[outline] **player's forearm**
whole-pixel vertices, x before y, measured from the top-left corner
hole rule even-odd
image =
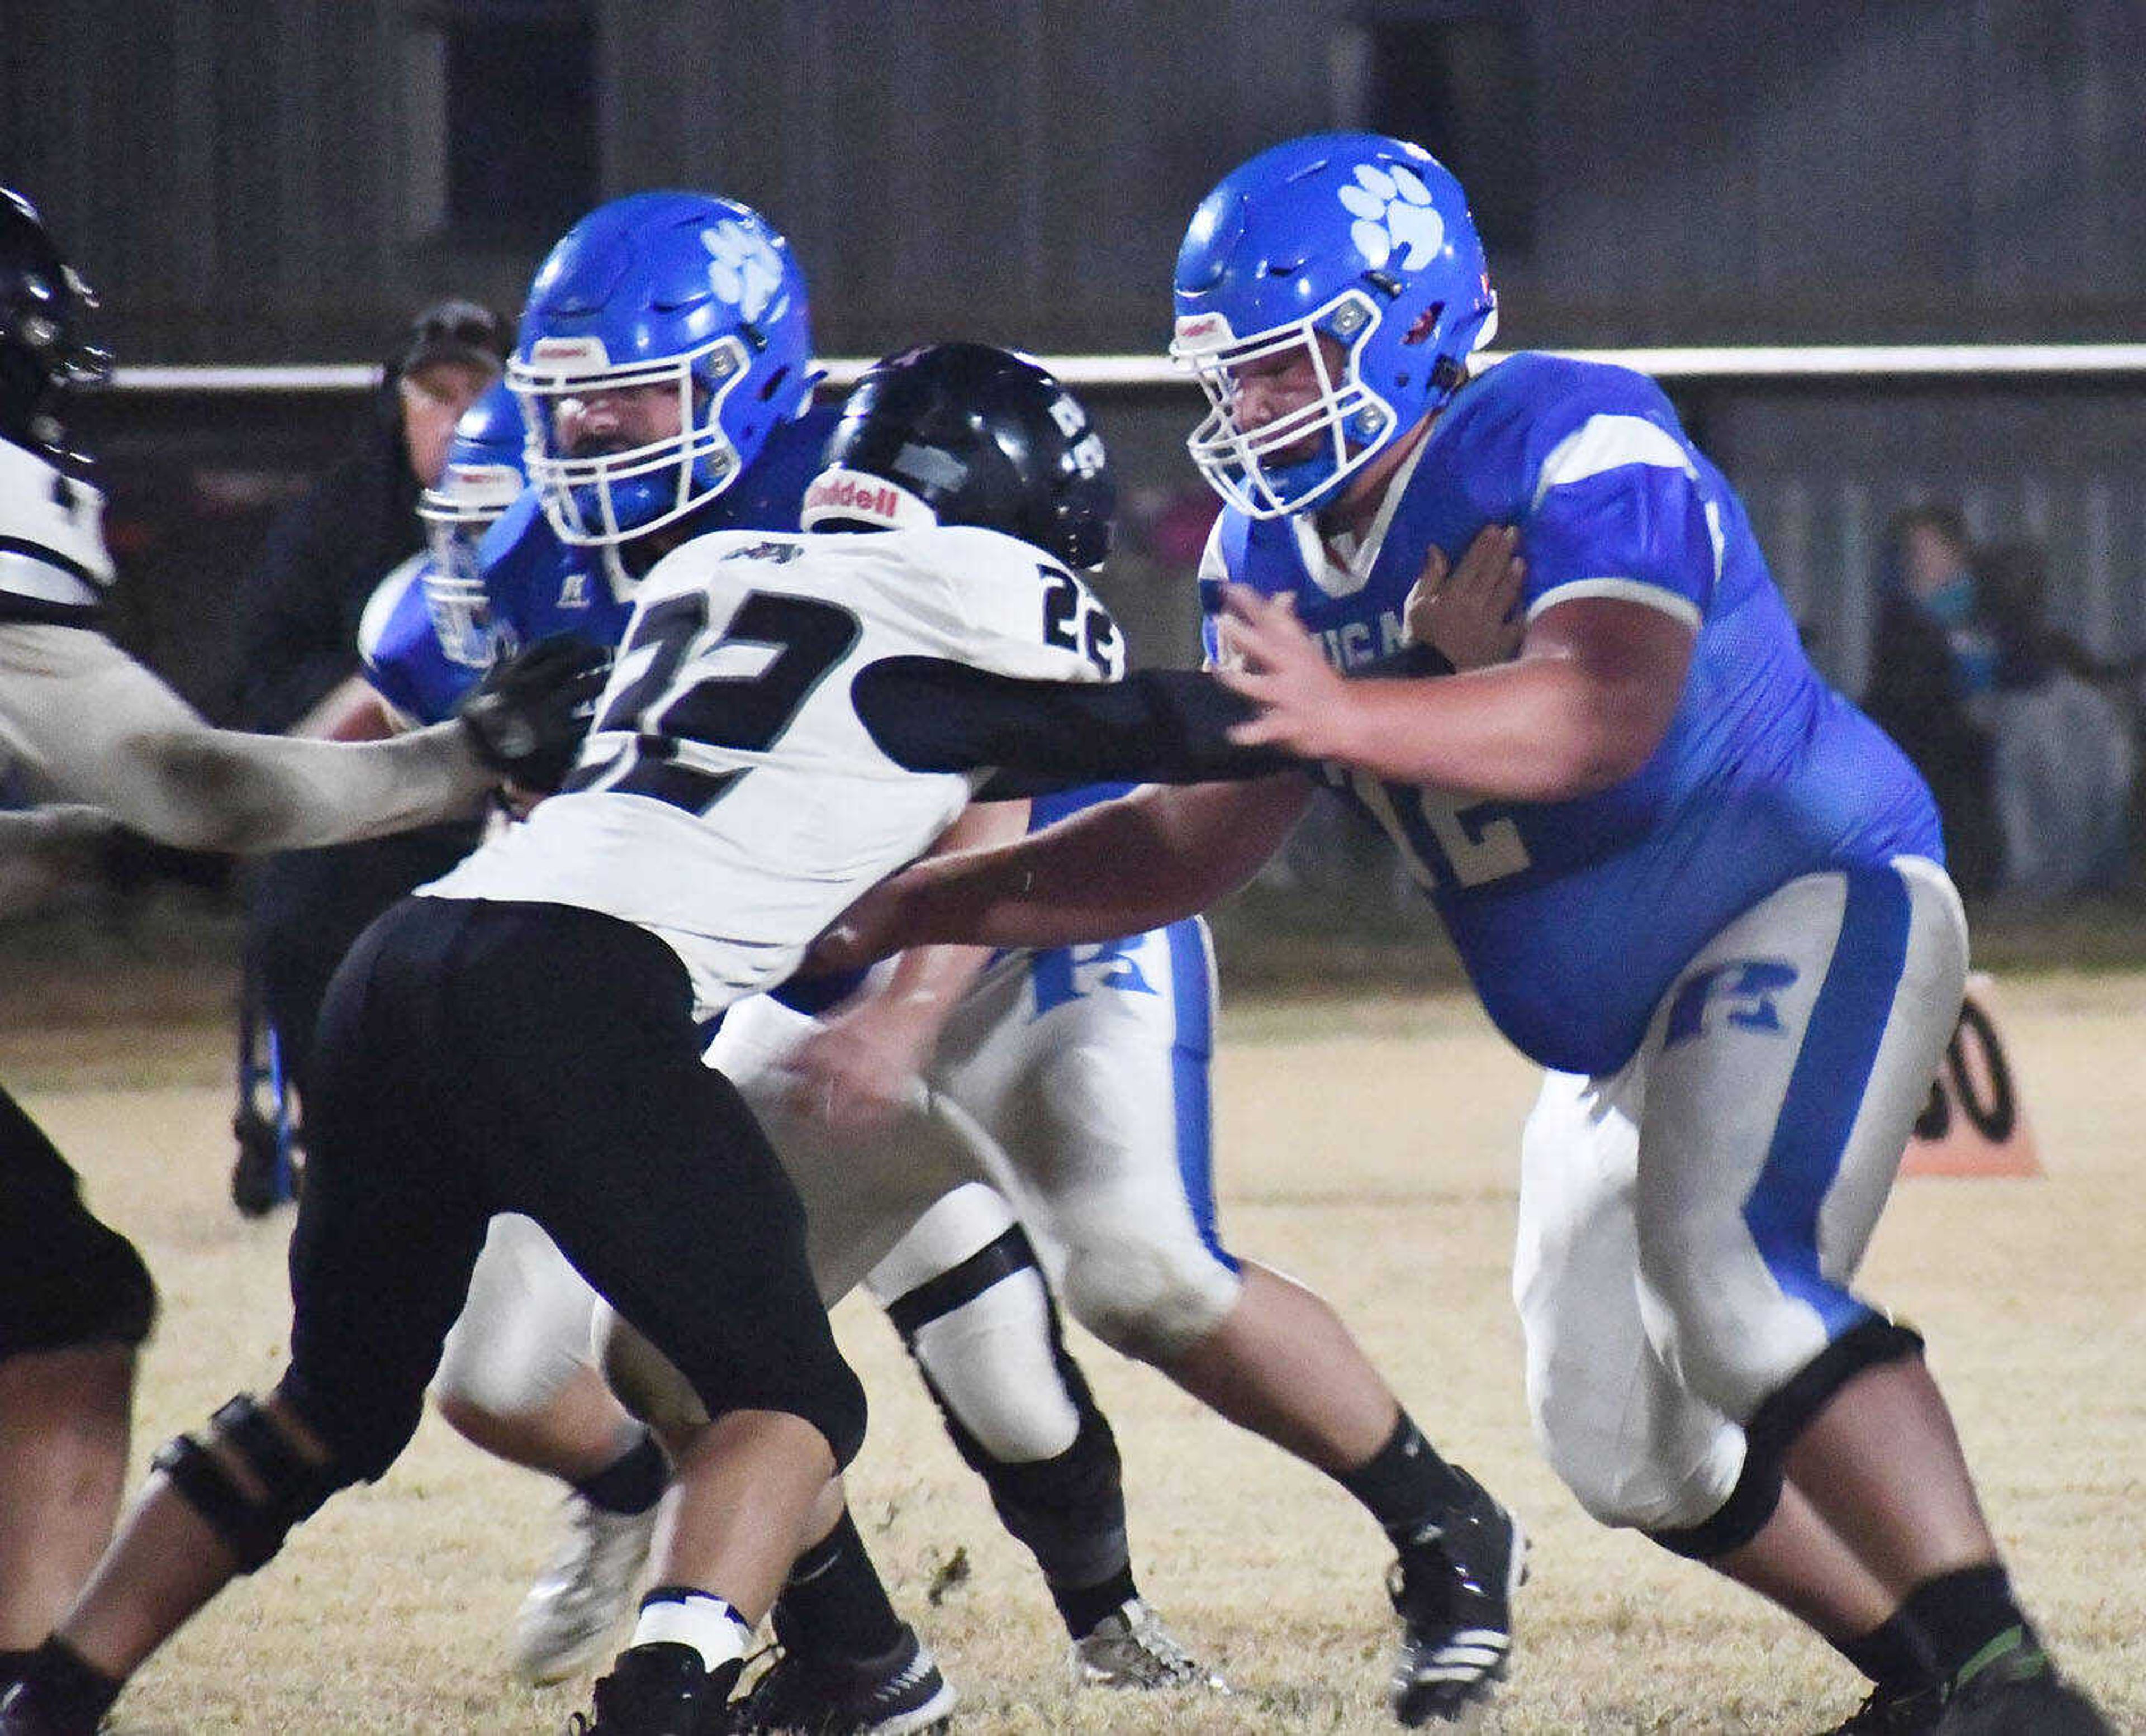
[[[1645,755],[1630,756],[1628,733],[1592,683],[1561,661],[1543,660],[1430,681],[1379,680],[1350,681],[1336,721],[1334,760],[1387,781],[1435,788],[1475,798],[1538,802],[1570,799],[1605,788],[1635,771]]]
[[[477,760],[460,725],[443,725],[393,741],[359,745],[202,729],[161,730],[118,743],[107,766],[112,775],[98,801],[139,831],[182,847],[242,853],[310,848],[374,837],[473,813],[496,779]]]
[[[0,738],[42,792],[97,806],[145,835],[180,847],[231,851],[301,848],[379,835],[472,811],[491,781],[457,725],[396,741],[359,747],[215,730],[152,673],[92,633],[74,629],[19,626],[0,635]]]
[[[82,804],[55,804],[26,809],[0,811],[0,858],[68,848],[109,834],[115,822],[102,809]]]
[[[1015,678],[931,657],[887,658],[866,670],[851,686],[852,701],[875,742],[897,763],[916,771],[1001,768],[990,787],[997,791],[1036,793],[1104,781],[1186,784],[1265,776],[1291,763],[1287,756],[1234,743],[1229,729],[1252,715],[1251,708],[1205,674],[1187,671],[1143,671],[1114,682],[1088,684]]]
[[[871,1003],[878,1017],[899,1022],[914,1046],[928,1050],[955,1007],[994,955],[991,945],[939,942],[914,946],[901,954]],[[1025,837],[1030,817],[1027,801],[973,803],[936,842],[931,858],[1012,844]]]
[[[967,940],[1006,947],[1043,947],[1106,940],[1148,930],[1198,912],[1241,885],[1279,846],[1310,797],[1310,784],[1299,774],[1286,774],[1254,784],[1148,790],[1084,811],[1015,845],[919,863],[896,882],[901,905],[900,927],[911,945],[926,940]]]

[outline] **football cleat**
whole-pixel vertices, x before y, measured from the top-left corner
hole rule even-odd
[[[1944,1708],[1942,1685],[1933,1684],[1913,1690],[1874,1686],[1859,1708],[1848,1719],[1820,1733],[1820,1736],[1911,1736],[1935,1730]]]
[[[1948,1687],[1943,1714],[1931,1728],[1935,1736],[2114,1736],[2114,1729],[2084,1694],[2063,1681],[2039,1644],[2026,1630],[2014,1628],[1978,1656]]]
[[[1435,1721],[1459,1722],[1490,1698],[1494,1684],[1505,1677],[1511,1646],[1510,1599],[1526,1576],[1527,1540],[1516,1519],[1469,1476],[1455,1469],[1471,1492],[1465,1500],[1420,1530],[1402,1549],[1389,1576],[1389,1593],[1404,1630],[1390,1686],[1393,1711],[1402,1725],[1415,1727]]]
[[[796,1650],[782,1649],[748,1693],[731,1706],[727,1729],[736,1736],[761,1736],[761,1733],[801,1733],[801,1736],[902,1736],[902,1733],[944,1730],[951,1719],[957,1697],[942,1675],[931,1651],[906,1623],[899,1642],[880,1657],[859,1660],[809,1658]]]
[[[532,1686],[551,1686],[596,1664],[629,1609],[635,1584],[646,1559],[656,1519],[655,1507],[636,1515],[608,1513],[576,1493],[566,1499],[568,1534],[526,1595],[514,1620],[510,1643],[510,1665],[516,1678]]]
[[[567,1736],[723,1736],[727,1697],[742,1667],[740,1660],[732,1659],[712,1672],[705,1668],[700,1654],[687,1644],[657,1641],[630,1648],[620,1655],[611,1672],[594,1684],[592,1719],[576,1713],[568,1726]]]
[[[1193,1659],[1144,1599],[1135,1596],[1096,1624],[1088,1634],[1071,1643],[1069,1662],[1075,1686],[1143,1690],[1195,1689],[1225,1694],[1230,1690],[1223,1678]]]

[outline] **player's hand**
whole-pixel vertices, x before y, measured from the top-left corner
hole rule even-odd
[[[569,635],[556,635],[540,641],[493,666],[457,709],[480,760],[522,790],[550,792],[557,789],[574,761],[610,670],[611,651]]]
[[[1270,598],[1248,586],[1225,586],[1219,637],[1225,655],[1214,672],[1222,683],[1260,707],[1260,716],[1230,728],[1229,738],[1242,746],[1270,746],[1307,760],[1345,759],[1348,726],[1354,716],[1347,681],[1330,666],[1319,645],[1298,621],[1290,594]]]
[[[921,1098],[921,1070],[929,1058],[938,1030],[937,1019],[911,1016],[910,1010],[886,996],[871,996],[832,1016],[783,1063],[791,1077],[785,1095],[793,1112],[817,1120],[833,1131],[852,1137],[876,1133],[890,1125],[901,1109]]]
[[[1456,670],[1471,670],[1507,661],[1516,651],[1525,631],[1519,608],[1526,564],[1518,551],[1519,533],[1515,527],[1491,523],[1480,530],[1450,573],[1445,553],[1434,545],[1404,606],[1411,639],[1437,651]]]

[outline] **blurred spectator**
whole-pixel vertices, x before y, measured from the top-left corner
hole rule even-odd
[[[1964,522],[1956,508],[1934,504],[1913,507],[1896,516],[1889,530],[1885,568],[1880,581],[1880,611],[1872,647],[1872,676],[1862,706],[1902,747],[1930,786],[1943,818],[1949,870],[1963,893],[1974,896],[1995,890],[2000,870],[2002,846],[1993,791],[1993,745],[1985,718],[1995,689],[1999,657],[1996,633],[1979,599]]]
[[[2136,748],[2125,712],[2108,689],[2123,673],[2103,669],[2075,641],[2046,624],[2047,564],[2044,551],[2031,544],[2009,541],[1982,550],[1974,561],[1978,589],[1999,655],[1990,721],[1994,742],[1993,794],[2003,842],[2002,891],[2034,902],[2114,885],[2125,875]]]
[[[237,631],[238,721],[242,727],[280,732],[290,730],[357,666],[356,634],[364,605],[387,571],[421,548],[422,538],[415,513],[418,496],[442,471],[453,427],[462,412],[499,377],[512,338],[504,321],[475,303],[451,299],[419,313],[394,352],[348,452],[316,486],[280,513],[270,526],[262,561],[240,590]]]
[[[349,451],[311,490],[286,507],[270,526],[262,561],[239,591],[236,627],[237,723],[247,728],[284,733],[304,728],[310,714],[357,674],[357,636],[362,611],[382,578],[423,546],[416,508],[421,491],[439,479],[456,421],[500,376],[512,340],[511,327],[487,308],[452,299],[422,311],[397,346]],[[302,1090],[313,1023],[329,977],[354,936],[387,902],[455,863],[477,841],[472,823],[424,830],[367,843],[271,856],[252,870],[248,896],[247,965],[279,1044],[287,1076]]]

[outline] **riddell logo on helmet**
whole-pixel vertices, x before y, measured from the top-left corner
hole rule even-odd
[[[809,486],[803,503],[806,511],[854,516],[890,525],[902,521],[903,491],[893,485],[852,474],[832,473],[818,477]]]
[[[606,370],[611,363],[602,339],[594,336],[542,337],[531,347],[527,364],[530,372],[570,375]]]
[[[1186,350],[1199,350],[1220,347],[1233,341],[1234,334],[1226,317],[1220,312],[1210,312],[1180,318],[1175,324],[1175,347]]]

